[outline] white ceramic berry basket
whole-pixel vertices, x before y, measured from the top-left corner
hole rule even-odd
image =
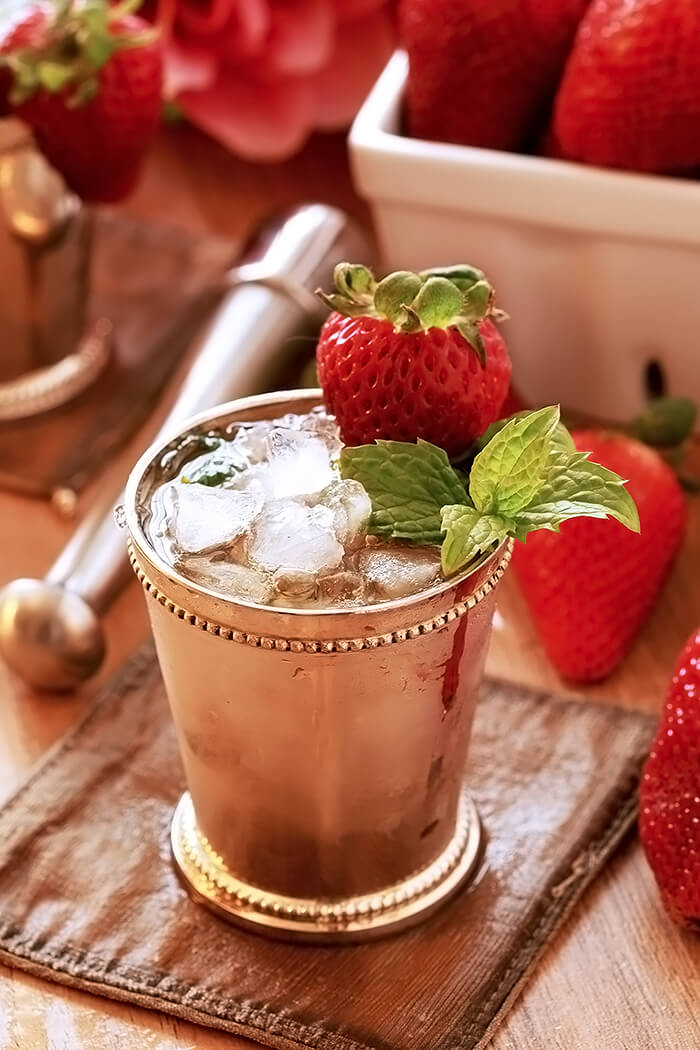
[[[355,120],[349,140],[356,187],[373,208],[384,267],[413,269],[462,261],[482,266],[495,285],[499,304],[512,315],[506,330],[517,386],[526,399],[541,403],[560,401],[571,409],[621,422],[639,411],[650,393],[680,393],[700,401],[700,182],[614,172],[556,160],[414,139],[400,135],[402,100],[407,71],[407,58],[401,51],[392,57]]]

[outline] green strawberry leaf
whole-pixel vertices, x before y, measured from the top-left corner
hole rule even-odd
[[[355,318],[367,315],[367,307],[360,302],[353,302],[342,295],[336,293],[326,294],[321,289],[317,289],[316,293],[331,310],[340,312],[346,316]]]
[[[58,62],[46,61],[40,61],[37,67],[37,74],[40,85],[50,93],[56,93],[61,91],[74,77],[74,70],[72,65]]]
[[[334,282],[339,293],[352,301],[362,305],[371,304],[376,286],[376,282],[371,271],[364,265],[345,263],[338,263],[334,270]]]
[[[481,280],[470,287],[463,295],[462,308],[463,315],[468,319],[478,322],[488,316],[494,299],[494,291],[491,285],[485,280]]]
[[[342,478],[359,481],[369,494],[373,509],[368,530],[377,535],[399,539],[407,539],[419,544],[440,544],[442,540],[441,509],[448,504],[469,505],[469,500],[464,486],[443,449],[421,440],[417,444],[380,440],[376,444],[344,448],[340,454],[339,467]]]
[[[424,328],[437,327],[446,328],[461,311],[463,295],[451,281],[444,277],[430,276],[419,290],[411,304]]]
[[[441,550],[441,560],[443,575],[448,576],[469,564],[475,562],[477,558],[490,554],[497,545],[504,540],[513,524],[498,515],[484,515],[474,508],[450,505],[442,508],[442,526],[445,536]]]
[[[118,48],[118,42],[106,30],[102,32],[95,32],[86,35],[83,45],[83,53],[85,57],[94,69],[100,69],[106,64]]]
[[[421,288],[422,284],[421,278],[416,274],[409,271],[397,271],[387,276],[377,284],[374,294],[374,306],[379,316],[387,319],[398,325],[405,319],[405,310],[412,302]]]
[[[425,279],[435,276],[446,278],[452,282],[462,293],[479,281],[485,280],[485,275],[483,271],[477,268],[467,264],[462,264],[445,267],[438,267],[420,271],[420,276]]]
[[[472,348],[475,352],[482,368],[486,368],[486,348],[478,324],[470,319],[457,322],[456,327],[465,340]]]
[[[521,540],[528,532],[538,529],[558,530],[561,523],[573,517],[614,518],[633,532],[640,532],[639,516],[635,503],[618,475],[601,465],[591,461],[585,451],[571,454],[562,453],[551,458],[547,477],[530,503],[515,515],[515,535]]]
[[[469,485],[469,493],[475,507],[484,513],[511,517],[526,507],[537,493],[544,479],[551,447],[552,435],[559,421],[559,407],[552,406],[528,414],[518,419],[512,419],[493,437],[473,461]]]
[[[650,401],[644,413],[625,428],[628,433],[645,443],[657,447],[667,448],[680,444],[692,430],[697,416],[697,407],[692,400],[678,396],[665,396]]]

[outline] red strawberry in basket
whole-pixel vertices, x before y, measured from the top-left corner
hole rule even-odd
[[[685,496],[672,470],[656,451],[627,435],[584,430],[572,433],[577,449],[591,452],[590,458],[628,479],[627,489],[638,507],[641,530],[637,535],[615,521],[581,518],[565,522],[559,533],[543,531],[533,532],[524,545],[516,544],[513,560],[516,575],[549,658],[560,673],[571,681],[586,682],[604,678],[620,663],[652,609],[654,602],[682,541],[686,523]]]
[[[333,310],[322,329],[317,348],[317,367],[326,405],[337,418],[344,444],[359,445],[381,438],[411,441],[421,438],[443,447],[451,456],[459,455],[498,417],[507,394],[511,367],[506,346],[493,320],[502,315],[493,307],[494,293],[481,271],[465,265],[418,274],[400,270],[377,283],[367,268],[344,263],[335,268],[336,294],[321,297]]]
[[[700,4],[693,0],[593,0],[578,30],[557,97],[554,116],[554,137],[565,156],[593,164],[650,172],[685,172],[700,165]]]
[[[106,0],[91,0],[90,4],[68,0],[56,3],[55,8],[35,7],[9,34],[0,46],[0,53],[6,79],[9,73],[9,105],[32,129],[39,147],[75,192],[88,201],[117,201],[127,195],[136,184],[146,151],[158,127],[160,117],[163,55],[156,31],[143,20],[129,13],[136,5],[128,0],[111,8]]]
[[[578,23],[589,0],[401,0],[399,7],[399,32],[409,57],[410,68],[406,100],[408,132],[416,137],[507,150],[519,149],[534,137],[545,120]]]
[[[700,930],[700,629],[687,641],[672,678],[666,704],[649,757],[644,768],[640,792],[640,835],[647,857],[656,877],[664,904],[671,917],[679,924]]]

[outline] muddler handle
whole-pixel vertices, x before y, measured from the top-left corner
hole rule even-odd
[[[367,238],[342,211],[322,204],[311,204],[297,208],[261,231],[241,264],[228,274],[230,286],[206,332],[181,391],[159,433],[167,433],[191,414],[265,387],[274,374],[281,347],[290,337],[321,319],[321,309],[313,294],[316,287],[329,283],[335,264],[348,259],[366,259],[370,250]],[[72,690],[97,672],[105,656],[105,642],[100,617],[131,576],[125,543],[113,510],[121,501],[121,494],[112,493],[93,506],[43,580],[17,579],[0,590],[0,650],[7,663],[33,687],[49,690]]]

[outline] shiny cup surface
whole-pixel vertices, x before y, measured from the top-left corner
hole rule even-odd
[[[470,731],[490,633],[496,587],[511,553],[508,545],[501,546],[483,566],[407,598],[360,608],[314,611],[264,607],[231,599],[188,581],[156,555],[144,532],[141,507],[168,441],[150,449],[134,468],[128,484],[125,505],[133,566],[144,587],[159,660],[172,711],[198,835],[212,867],[196,891],[206,900],[206,880],[216,884],[213,869],[249,888],[246,901],[258,892],[286,901],[325,902],[340,915],[352,900],[366,897],[388,911],[397,886],[431,882],[417,872],[436,871],[455,850]],[[319,392],[301,391],[238,400],[190,420],[179,433],[195,425],[216,428],[234,421],[274,418],[289,412],[305,412],[319,402]]]

